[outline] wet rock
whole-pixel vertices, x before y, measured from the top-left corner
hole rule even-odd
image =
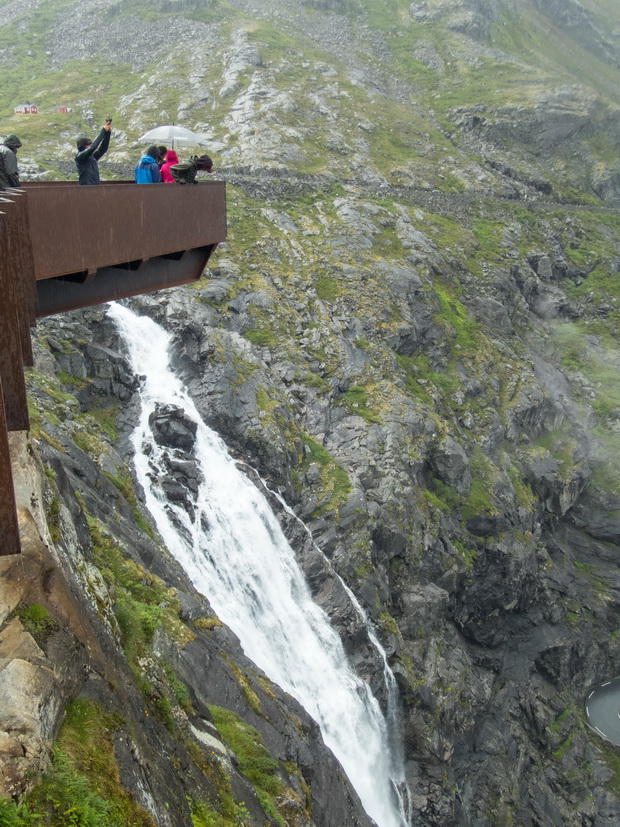
[[[452,437],[448,436],[441,441],[432,452],[430,459],[432,467],[442,480],[464,496],[468,494],[471,483],[471,475],[468,458],[464,450]]]
[[[149,417],[149,423],[153,431],[156,442],[160,445],[164,445],[189,451],[194,445],[197,428],[197,423],[188,416],[183,409],[172,405],[160,405]]]
[[[567,468],[567,460],[557,460],[549,452],[541,451],[529,461],[527,472],[532,485],[544,503],[547,510],[552,513],[562,515],[566,513],[575,503],[583,490],[589,477],[589,468],[583,462]]]

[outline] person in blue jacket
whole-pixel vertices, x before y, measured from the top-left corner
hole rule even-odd
[[[98,166],[98,161],[106,152],[108,148],[112,130],[111,119],[108,119],[94,142],[86,137],[80,137],[77,141],[77,148],[78,152],[75,156],[75,160],[78,172],[79,180],[80,185],[100,185],[100,178]]]
[[[135,183],[142,184],[159,183],[162,181],[159,167],[156,160],[159,156],[159,148],[154,145],[148,148],[145,155],[141,157],[140,161],[135,169]]]

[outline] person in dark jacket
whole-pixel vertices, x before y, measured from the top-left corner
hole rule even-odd
[[[98,160],[107,152],[111,135],[111,120],[107,120],[94,142],[86,137],[80,137],[77,141],[77,147],[78,151],[75,156],[75,160],[78,171],[79,181],[79,185],[96,185],[100,184],[100,179],[98,165]]]
[[[188,162],[170,165],[169,170],[175,182],[182,184],[189,183],[196,183],[196,176],[199,171],[204,171],[211,174],[213,170],[213,161],[208,155],[199,156],[191,156]]]
[[[135,182],[141,184],[160,183],[162,179],[157,161],[159,154],[159,147],[153,145],[148,148],[145,155],[143,155],[135,169]]]
[[[19,187],[20,184],[16,153],[18,149],[22,146],[20,139],[15,135],[8,135],[0,146],[0,189],[5,189],[11,187]]]

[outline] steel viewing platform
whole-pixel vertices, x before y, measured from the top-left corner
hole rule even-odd
[[[19,553],[20,543],[7,432],[30,429],[23,368],[34,363],[29,329],[42,317],[200,280],[213,249],[227,238],[225,182],[203,181],[185,185],[137,185],[132,182],[104,182],[98,186],[80,186],[73,182],[27,183],[18,189],[0,190],[0,453],[0,555]]]

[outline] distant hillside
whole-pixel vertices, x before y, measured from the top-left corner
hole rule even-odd
[[[620,31],[620,13],[611,2],[566,3],[465,0],[407,3],[396,0],[351,0],[342,3],[214,2],[187,0],[148,3],[46,0],[0,5],[0,59],[8,69],[0,96],[1,129],[23,136],[23,157],[30,174],[64,178],[66,171],[58,162],[71,160],[76,135],[94,131],[108,113],[114,117],[115,131],[107,175],[118,176],[140,151],[135,139],[150,126],[167,121],[183,123],[205,134],[219,167],[278,168],[393,184],[402,183],[447,191],[542,192],[561,200],[592,197],[615,202],[619,197],[620,70],[615,59]],[[39,116],[12,115],[14,104],[35,101],[42,112]],[[58,105],[70,107],[69,114],[58,114]]]

